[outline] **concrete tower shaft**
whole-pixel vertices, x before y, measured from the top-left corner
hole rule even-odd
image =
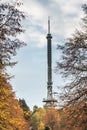
[[[52,85],[52,46],[51,48],[52,44],[51,46],[52,42],[52,37],[50,31],[50,18],[48,18],[48,33],[46,39],[47,37],[47,68],[48,72],[47,70],[48,74],[47,77],[48,75],[47,88],[47,98],[42,101],[45,102],[46,102],[46,106],[54,106],[55,104],[55,102],[58,102],[53,98]]]
[[[47,89],[48,90],[47,97],[48,99],[52,99],[52,52],[51,41],[52,37],[51,34],[47,34],[47,58],[48,72],[48,76]]]
[[[52,40],[51,42],[52,37],[50,33],[50,17],[48,20],[48,33],[46,39],[47,37],[47,58],[48,72],[48,83],[51,83],[52,85],[52,49],[51,44]]]

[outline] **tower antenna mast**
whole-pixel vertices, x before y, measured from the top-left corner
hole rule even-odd
[[[48,34],[50,34],[50,16],[48,16]]]

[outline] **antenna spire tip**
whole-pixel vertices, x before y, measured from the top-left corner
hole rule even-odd
[[[50,35],[50,16],[48,16],[48,32]]]

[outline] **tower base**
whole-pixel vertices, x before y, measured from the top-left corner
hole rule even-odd
[[[47,103],[45,105],[45,106],[49,107],[53,107],[51,106],[56,107],[57,105],[57,100],[53,98],[51,99],[43,99],[43,102]]]

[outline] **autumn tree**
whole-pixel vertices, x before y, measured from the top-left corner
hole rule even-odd
[[[58,111],[53,107],[49,107],[47,108],[46,109],[46,114],[44,118],[44,122],[45,126],[50,128],[52,130],[58,130],[59,126],[59,118]]]
[[[0,130],[18,130],[16,129],[21,130],[26,130],[24,129],[28,130],[29,128],[29,126],[25,120],[23,114],[23,112],[20,106],[18,101],[15,97],[15,95],[10,84],[9,84],[5,78],[6,77],[2,77],[0,74]]]
[[[13,93],[12,87],[8,81],[8,77],[6,69],[7,66],[10,66],[15,65],[16,62],[13,62],[11,61],[12,57],[16,55],[18,49],[24,45],[24,42],[23,42],[18,39],[17,38],[17,34],[24,32],[21,22],[25,17],[24,13],[18,10],[17,6],[21,5],[19,4],[21,3],[10,3],[12,4],[7,3],[3,3],[3,1],[0,1],[0,130],[28,130],[29,128],[29,127],[25,120],[23,116],[23,112],[21,108],[20,107],[18,100],[16,99],[15,98],[14,91]]]
[[[61,60],[57,62],[57,70],[61,72],[62,72],[63,76],[69,78],[70,82],[69,83],[65,85],[65,92],[62,98],[65,102],[65,106],[67,114],[67,118],[70,124],[72,129],[76,127],[80,127],[81,129],[82,130],[86,130],[87,128],[87,5],[83,5],[84,16],[82,20],[82,27],[81,29],[77,29],[75,33],[73,34],[71,38],[68,38],[66,43],[62,46],[63,45],[58,45],[58,50],[60,49],[62,52],[62,56]]]
[[[31,123],[31,127],[32,125],[33,129],[38,130],[44,130],[44,117],[46,113],[46,112],[44,108],[40,108],[36,106],[35,105],[32,113]]]

